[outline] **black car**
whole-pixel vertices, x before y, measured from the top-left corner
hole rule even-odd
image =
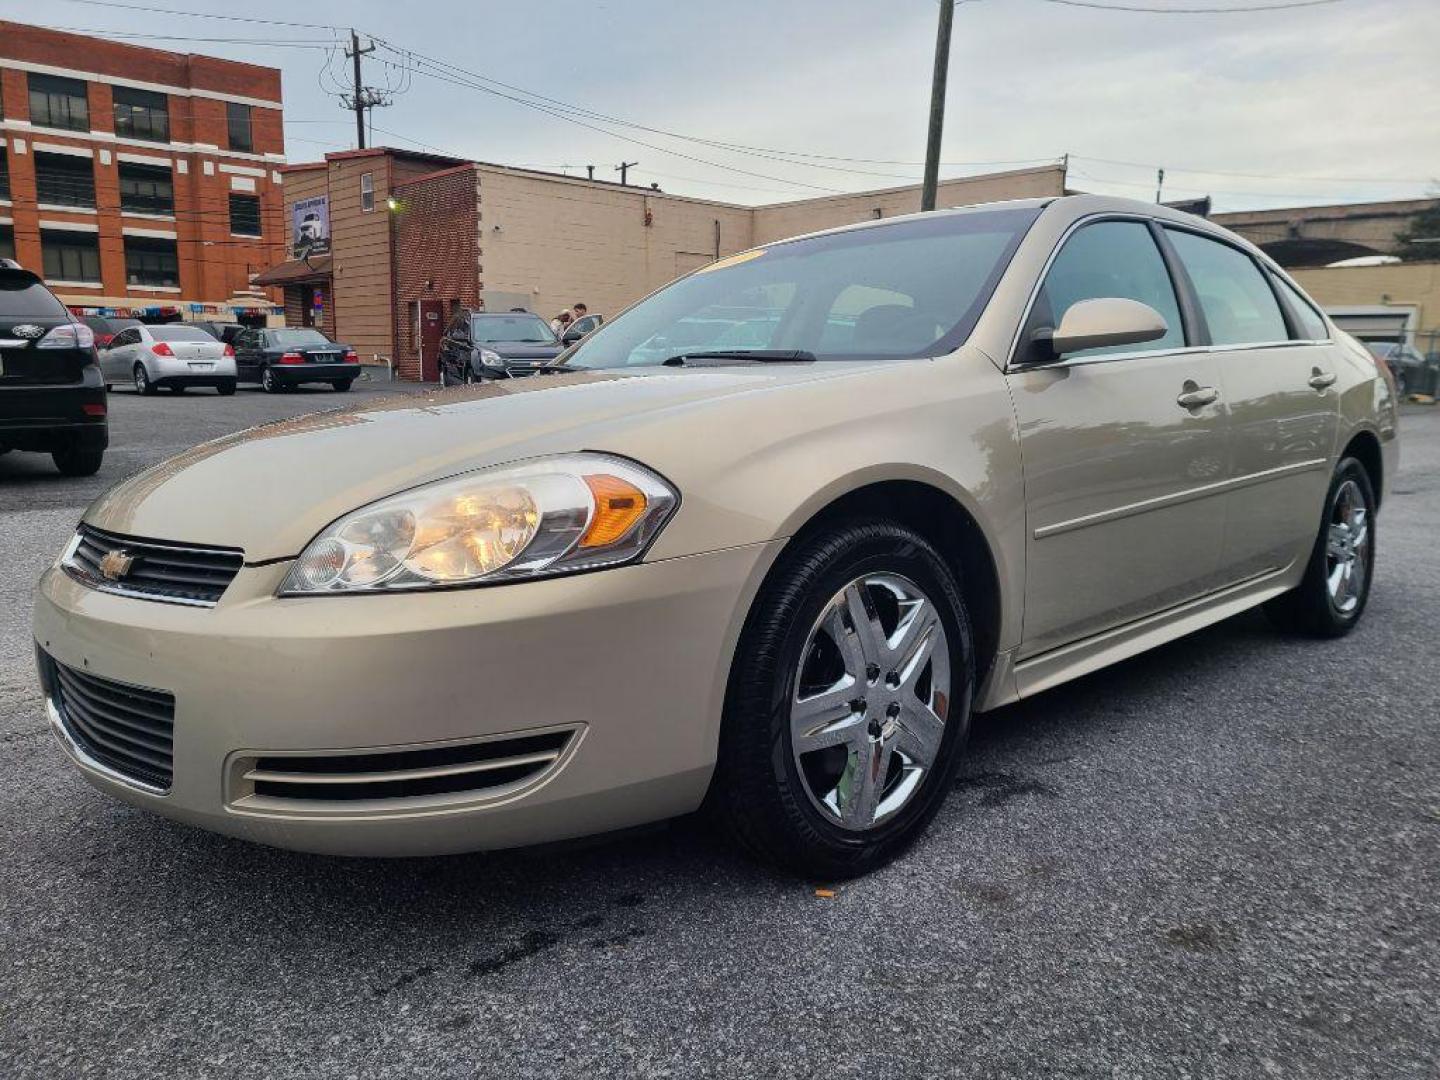
[[[203,330],[218,340],[226,344],[235,345],[238,338],[247,328],[239,323],[208,320],[197,320],[190,324]]]
[[[327,382],[339,391],[348,391],[360,372],[357,353],[352,347],[333,341],[314,328],[245,329],[234,341],[238,380],[245,382],[259,382],[267,392],[282,392],[304,383]]]
[[[139,320],[130,318],[92,316],[80,316],[80,321],[89,327],[94,334],[95,344],[96,349],[103,349],[109,346],[114,336],[122,330],[130,326],[141,325]]]
[[[106,391],[97,361],[92,329],[76,320],[35,274],[9,259],[0,259],[0,451],[17,450],[50,453],[59,471],[70,476],[89,476],[99,470],[108,440]]]
[[[439,378],[442,386],[527,375],[543,368],[563,351],[564,346],[541,317],[529,312],[495,313],[472,312],[462,309],[450,323],[440,343],[439,362]]]

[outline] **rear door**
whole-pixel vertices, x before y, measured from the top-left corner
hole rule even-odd
[[[1280,281],[1250,253],[1213,236],[1166,225],[1164,234],[1194,288],[1204,335],[1216,356],[1231,418],[1230,452],[1224,476],[1228,482],[1226,535],[1221,557],[1221,573],[1227,582],[1237,582],[1283,568],[1308,551],[1318,528],[1338,423],[1335,346],[1323,319],[1297,291]]]
[[[256,329],[248,329],[239,333],[234,342],[237,368],[237,377],[252,381],[257,380],[263,342],[263,332]]]
[[[130,378],[132,346],[138,339],[138,331],[133,328],[123,328],[113,337],[109,348],[100,353],[102,373],[108,382],[120,382]]]
[[[1200,596],[1214,587],[1224,532],[1224,502],[1214,488],[1224,477],[1228,428],[1217,359],[1194,343],[1188,304],[1148,222],[1138,219],[1107,219],[1084,223],[1068,237],[1046,271],[1007,374],[1021,440],[1027,509],[1027,562],[1023,660]],[[1055,359],[1029,344],[1037,331],[1054,328],[1071,304],[1102,296],[1134,299],[1152,307],[1167,321],[1167,335],[1154,342],[1078,352]]]

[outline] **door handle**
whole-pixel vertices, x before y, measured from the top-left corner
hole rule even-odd
[[[1176,401],[1181,407],[1191,410],[1199,409],[1216,401],[1219,397],[1219,391],[1215,387],[1207,386],[1201,387],[1188,379],[1183,385],[1181,394],[1177,396]]]
[[[1318,391],[1322,391],[1334,383],[1337,377],[1335,373],[1322,372],[1319,368],[1313,368],[1311,376],[1308,381],[1308,385],[1312,388]]]

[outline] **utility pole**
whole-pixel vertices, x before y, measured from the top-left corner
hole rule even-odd
[[[587,172],[587,179],[594,181],[594,172],[595,166],[592,164],[586,166]]]
[[[351,46],[345,50],[346,57],[353,59],[353,95],[349,103],[355,112],[358,149],[366,148],[365,111],[368,106],[373,104],[363,86],[361,72],[361,55],[375,52],[374,42],[362,49],[356,31],[352,28],[350,32]]]
[[[1156,203],[1161,203],[1162,199],[1163,186],[1165,171],[1163,167],[1157,169],[1157,180]]]
[[[627,186],[628,168],[639,166],[639,162],[622,162],[614,169],[620,173],[621,177],[620,181],[622,186]]]
[[[939,18],[934,65],[926,160],[921,200],[921,211],[931,211],[935,209],[938,181],[952,25],[956,0],[939,0]]]

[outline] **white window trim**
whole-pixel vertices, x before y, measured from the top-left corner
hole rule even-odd
[[[50,286],[92,288],[103,288],[103,282],[97,281],[72,280],[63,279],[46,279],[46,284]]]
[[[36,203],[36,208],[40,211],[57,212],[90,215],[98,215],[97,208],[80,207],[57,204]]]
[[[373,172],[365,172],[360,174],[360,205],[362,214],[374,212],[376,203],[375,196],[374,176]],[[367,195],[369,200],[369,207],[366,206]]]
[[[182,291],[181,287],[175,286],[153,286],[129,283],[127,282],[126,289],[132,291],[141,291],[174,294],[178,294]]]
[[[122,227],[122,236],[168,239],[177,239],[179,234],[174,230]]]
[[[52,230],[91,233],[99,233],[99,224],[80,223],[41,219],[37,222],[39,228]]]
[[[32,145],[32,150],[37,153],[49,153],[89,158],[93,159],[95,154],[93,149],[60,144],[35,141]]]
[[[121,210],[122,217],[146,220],[172,222],[177,220],[176,215],[172,214],[156,214]]]
[[[42,74],[56,75],[85,81],[152,91],[180,97],[195,97],[223,101],[232,101],[257,107],[280,110],[284,107],[280,101],[239,96],[201,88],[185,87],[135,80],[93,72],[6,58],[5,66],[11,69]]]
[[[80,132],[34,125],[28,121],[9,119],[0,121],[0,130],[12,130],[32,134],[50,135],[130,146],[140,149],[154,149],[167,148],[172,153],[182,153],[220,156],[242,160],[284,165],[287,160],[284,154],[270,152],[262,153],[245,152],[219,148],[211,144],[174,142],[164,143],[153,141],[122,138],[108,132],[98,131]],[[16,154],[25,152],[24,140],[17,138]]]
[[[118,152],[115,157],[121,163],[146,165],[160,167],[173,168],[173,158],[167,157],[153,156],[123,152]]]
[[[226,164],[223,163],[218,166],[220,172],[259,178],[263,179],[266,175],[266,170],[259,168]]]

